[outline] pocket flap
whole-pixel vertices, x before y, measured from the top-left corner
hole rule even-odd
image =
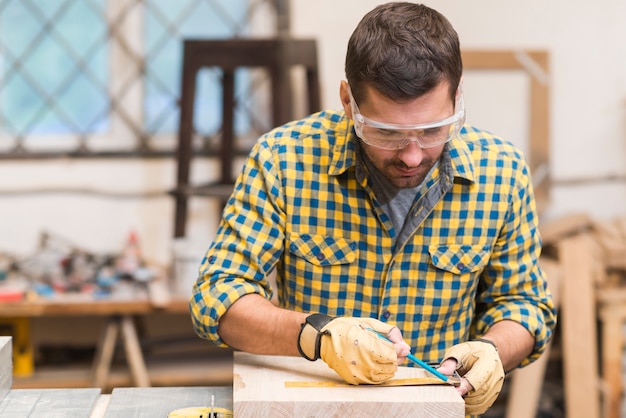
[[[468,245],[447,245],[445,246],[434,246],[429,248],[432,263],[438,268],[444,270],[457,274],[461,274],[473,272],[480,270],[488,263],[489,257],[489,247],[479,247]]]
[[[303,235],[293,235],[290,246],[290,251],[294,254],[305,259],[315,265],[323,266],[352,263],[356,258],[356,242],[342,238],[317,235],[301,234]]]

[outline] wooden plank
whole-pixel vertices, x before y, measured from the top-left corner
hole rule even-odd
[[[506,418],[536,418],[542,390],[542,385],[549,359],[550,345],[547,346],[546,350],[540,358],[528,366],[521,369],[516,369],[512,374],[511,386],[506,405]],[[553,295],[555,306],[559,307],[560,281],[560,269],[559,265],[556,261],[545,258],[540,258],[540,264],[546,276],[549,288]]]
[[[583,232],[590,229],[592,225],[592,221],[588,214],[584,213],[573,213],[547,222],[541,223],[539,227],[543,244],[544,246],[549,245],[556,245],[561,240],[575,234]]]
[[[598,418],[600,414],[597,341],[595,293],[593,271],[595,261],[591,250],[590,237],[586,234],[581,234],[561,240],[558,246],[559,258],[563,280],[561,284],[561,309],[560,322],[562,331],[563,371],[565,382],[565,391],[566,411],[568,418]]]
[[[522,71],[529,76],[529,117],[529,142],[530,148],[527,155],[531,171],[535,176],[533,181],[538,212],[542,213],[548,203],[550,188],[550,129],[549,125],[550,115],[549,52],[540,50],[463,50],[462,55],[464,70],[492,70],[509,71],[513,70]]]
[[[465,416],[465,403],[453,386],[443,385],[384,387],[373,385],[346,386],[339,376],[322,361],[313,362],[297,357],[252,355],[247,353],[236,352],[234,358],[234,381],[233,386],[234,416],[251,417],[335,417],[352,416],[361,418],[387,416],[400,417],[433,417],[448,418]],[[405,378],[426,377],[428,373],[418,368],[400,367],[394,378]],[[284,383],[293,381],[314,382],[337,382],[337,387],[286,387]]]
[[[8,336],[0,336],[0,401],[4,398],[10,390],[12,386],[12,379],[13,375],[12,370],[12,338]]]
[[[612,310],[619,309],[619,308],[626,309],[626,288],[604,288],[602,289],[598,289],[596,293],[596,298],[600,303],[613,304]],[[626,316],[625,311],[620,311],[620,316],[625,317]]]
[[[525,70],[526,68],[518,58],[517,53],[520,51],[506,50],[474,50],[464,49],[462,52],[463,66],[467,69],[478,69],[489,70],[493,69],[506,70]],[[548,60],[547,51],[535,50],[522,51],[547,70]]]
[[[104,418],[142,418],[165,417],[174,410],[191,407],[210,407],[213,398],[215,407],[223,408],[232,411],[232,387],[154,387],[152,388],[117,388],[113,390],[104,414]]]
[[[11,390],[0,403],[0,416],[4,418],[54,417],[73,418],[89,418],[94,407],[100,395],[100,389],[94,388],[88,388],[86,389],[21,389]]]
[[[602,415],[606,418],[619,418],[622,416],[621,412],[622,396],[624,385],[622,378],[622,370],[624,341],[623,328],[626,317],[618,315],[624,311],[618,305],[626,305],[626,300],[619,303],[612,303],[604,305],[600,309],[602,332],[602,363],[603,385],[605,397],[604,404],[605,413]]]

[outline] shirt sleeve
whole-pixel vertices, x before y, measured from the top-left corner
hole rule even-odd
[[[254,293],[259,294],[268,299],[272,297],[272,289],[267,277],[281,255],[285,221],[281,184],[274,155],[266,138],[262,138],[253,148],[235,184],[234,190],[224,209],[222,218],[215,237],[202,262],[199,271],[199,277],[193,287],[190,305],[193,326],[197,334],[219,346],[227,347],[217,333],[220,319],[232,304],[244,295]]]
[[[541,243],[532,186],[527,166],[522,164],[522,168],[514,179],[515,185],[511,196],[506,220],[488,264],[483,273],[477,296],[477,314],[474,320],[472,334],[476,336],[483,335],[494,324],[503,320],[512,320],[524,326],[536,340],[532,354],[521,363],[520,368],[536,360],[545,349],[552,336],[556,321],[556,312],[551,294],[544,274],[538,262],[541,250]]]

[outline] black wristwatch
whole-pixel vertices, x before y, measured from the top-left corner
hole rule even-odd
[[[300,354],[306,359],[310,361],[315,361],[320,358],[321,336],[326,334],[320,331],[334,318],[324,314],[317,313],[308,316],[303,324],[302,323],[298,339],[298,349]]]

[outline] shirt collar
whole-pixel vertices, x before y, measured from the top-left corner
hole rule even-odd
[[[336,126],[336,138],[328,173],[337,176],[342,174],[349,169],[356,166],[356,142],[358,139],[354,131],[352,121],[344,114]]]
[[[471,156],[471,151],[463,134],[465,128],[462,128],[461,132],[458,137],[449,142],[446,148],[446,150],[449,156],[451,172],[452,176],[456,178],[461,178],[471,182],[475,182],[474,172],[474,168]]]

